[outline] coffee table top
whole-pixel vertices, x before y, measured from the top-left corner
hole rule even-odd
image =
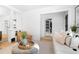
[[[37,54],[39,51],[39,45],[35,43],[34,44],[30,49],[23,49],[25,50],[18,48],[18,44],[19,45],[17,42],[15,46],[13,46],[12,51],[13,54]]]

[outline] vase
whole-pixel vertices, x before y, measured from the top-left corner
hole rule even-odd
[[[27,44],[27,39],[22,39],[22,44],[25,45]]]

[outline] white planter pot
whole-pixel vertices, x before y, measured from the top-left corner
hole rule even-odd
[[[27,39],[22,39],[23,46],[24,45],[28,44],[27,43]]]

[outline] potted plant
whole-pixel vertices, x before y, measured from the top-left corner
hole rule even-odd
[[[25,45],[27,44],[26,33],[27,32],[22,32],[22,44]]]
[[[77,29],[76,24],[76,20],[74,20],[74,24],[71,28],[71,31],[75,33],[76,33]]]
[[[76,32],[77,28],[76,25],[73,25],[71,28],[72,32]]]

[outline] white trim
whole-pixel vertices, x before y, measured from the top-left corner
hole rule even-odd
[[[19,13],[23,13],[21,11],[9,5],[3,5],[14,11],[18,12]]]

